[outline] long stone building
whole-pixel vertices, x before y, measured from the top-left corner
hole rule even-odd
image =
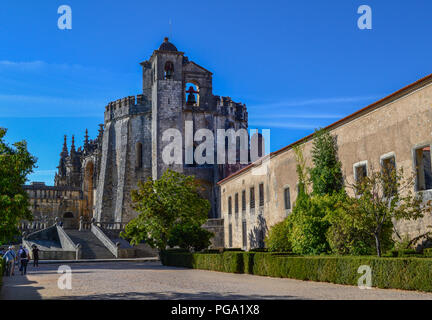
[[[379,170],[385,164],[394,164],[397,169],[402,168],[407,176],[414,173],[416,178],[415,192],[423,192],[425,200],[432,199],[432,179],[431,156],[432,134],[432,74],[326,127],[331,134],[336,136],[340,160],[346,181],[351,183],[375,170]],[[281,221],[290,214],[297,195],[297,186],[296,159],[293,147],[297,145],[301,146],[308,167],[312,167],[311,158],[311,149],[314,136],[312,134],[279,150],[233,174],[219,182],[221,190],[222,214],[224,220],[225,246],[249,249],[264,246],[263,240],[270,227]],[[431,230],[432,216],[428,215],[418,221],[401,221],[396,224],[397,235],[412,238]]]
[[[229,97],[214,96],[212,88],[212,73],[191,60],[166,39],[149,59],[141,63],[143,84],[142,93],[111,102],[105,107],[104,124],[100,124],[99,135],[94,140],[90,140],[86,131],[84,145],[76,149],[73,136],[70,151],[65,138],[55,179],[55,186],[49,187],[39,183],[26,186],[31,198],[31,209],[36,219],[46,219],[50,221],[56,218],[67,221],[69,225],[76,225],[80,216],[87,220],[93,218],[97,221],[124,223],[129,221],[138,214],[131,207],[131,190],[137,188],[138,181],[151,177],[156,180],[169,168],[188,175],[194,175],[205,188],[204,195],[211,203],[210,222],[208,227],[218,233],[223,225],[220,217],[218,181],[245,166],[238,161],[231,164],[199,164],[194,159],[187,161],[186,156],[196,148],[197,141],[190,141],[186,136],[189,129],[194,133],[200,129],[209,130],[215,138],[217,129],[248,130],[248,116],[245,104],[235,102]],[[183,142],[181,146],[182,156],[180,163],[167,163],[163,157],[164,148],[171,142],[164,139],[164,133],[173,129],[178,130]],[[218,140],[214,139],[216,154]]]

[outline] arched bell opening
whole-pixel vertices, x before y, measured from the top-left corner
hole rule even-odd
[[[174,65],[171,61],[167,61],[165,64],[164,69],[164,79],[173,79],[174,73]]]
[[[185,86],[185,93],[186,105],[189,106],[199,106],[199,87],[197,83],[193,82],[187,82]]]

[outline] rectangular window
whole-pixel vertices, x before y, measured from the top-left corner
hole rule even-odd
[[[430,146],[419,148],[415,150],[415,160],[417,184],[417,191],[432,189],[432,176],[431,161],[431,157]]]
[[[255,194],[254,187],[251,187],[250,190],[250,207],[251,209],[255,208]]]
[[[362,163],[362,164],[355,165],[355,170],[354,175],[355,173],[355,179],[357,183],[361,183],[362,180],[367,177],[367,165],[366,163]]]
[[[387,196],[392,196],[396,195],[397,191],[397,183],[395,173],[396,175],[396,164],[394,155],[389,157],[385,158],[381,160],[382,167],[382,171],[387,177],[386,182],[384,188],[385,188],[384,193]]]
[[[230,195],[228,198],[228,214],[231,215],[232,213],[232,199]]]
[[[259,206],[263,206],[264,204],[264,184],[262,183],[260,184],[259,185]]]
[[[242,211],[245,211],[246,209],[246,192],[244,189],[242,192]]]
[[[231,248],[233,244],[232,243],[232,224],[229,224],[229,233],[228,238],[229,236],[229,242],[228,246]]]
[[[235,195],[235,213],[237,214],[239,211],[239,197],[237,192]]]
[[[246,220],[243,220],[242,225],[242,239],[243,247],[247,248],[247,227]]]
[[[291,209],[290,195],[290,191],[289,187],[288,187],[284,189],[284,198],[285,208],[286,210]]]

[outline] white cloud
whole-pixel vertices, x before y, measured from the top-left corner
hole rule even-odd
[[[275,112],[270,114],[259,115],[259,119],[273,119],[277,120],[282,118],[293,119],[336,119],[344,117],[344,115],[340,114],[314,114],[308,113],[310,114],[301,113],[297,114],[293,113],[285,114],[287,113],[279,113]]]
[[[319,127],[320,127],[320,125],[312,124],[296,123],[288,122],[272,122],[274,121],[268,122],[263,121],[265,122],[257,121],[259,122],[249,122],[249,128],[258,127],[265,128],[269,128],[294,129],[315,129]]]
[[[56,170],[36,170],[31,174],[34,175],[43,175],[43,176],[47,175],[51,175],[56,173],[58,171]]]
[[[289,100],[285,100],[277,102],[271,102],[267,104],[263,104],[249,105],[248,107],[249,109],[254,108],[267,108],[290,107],[294,107],[312,105],[317,105],[347,103],[358,102],[377,99],[380,96],[355,96],[353,97],[341,97],[319,98],[307,99]]]

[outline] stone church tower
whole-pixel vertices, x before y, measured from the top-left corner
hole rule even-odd
[[[205,196],[212,202],[212,209],[209,215],[210,219],[220,217],[216,182],[242,167],[239,163],[228,165],[185,163],[187,150],[193,150],[195,146],[192,141],[185,141],[186,123],[193,132],[202,128],[209,129],[214,135],[216,144],[216,130],[232,128],[236,130],[242,128],[247,130],[247,112],[244,104],[234,102],[228,97],[215,96],[212,92],[212,73],[189,59],[165,38],[159,49],[154,51],[150,59],[141,63],[143,71],[143,93],[136,96],[131,96],[109,103],[105,108],[104,124],[99,171],[97,177],[94,215],[97,221],[127,222],[136,216],[136,212],[132,209],[130,191],[137,188],[138,181],[151,177],[157,179],[169,168],[188,175],[194,175],[206,187]],[[182,164],[167,164],[162,160],[163,149],[171,142],[162,140],[163,134],[167,129],[177,129],[183,137],[182,153],[183,157]]]

